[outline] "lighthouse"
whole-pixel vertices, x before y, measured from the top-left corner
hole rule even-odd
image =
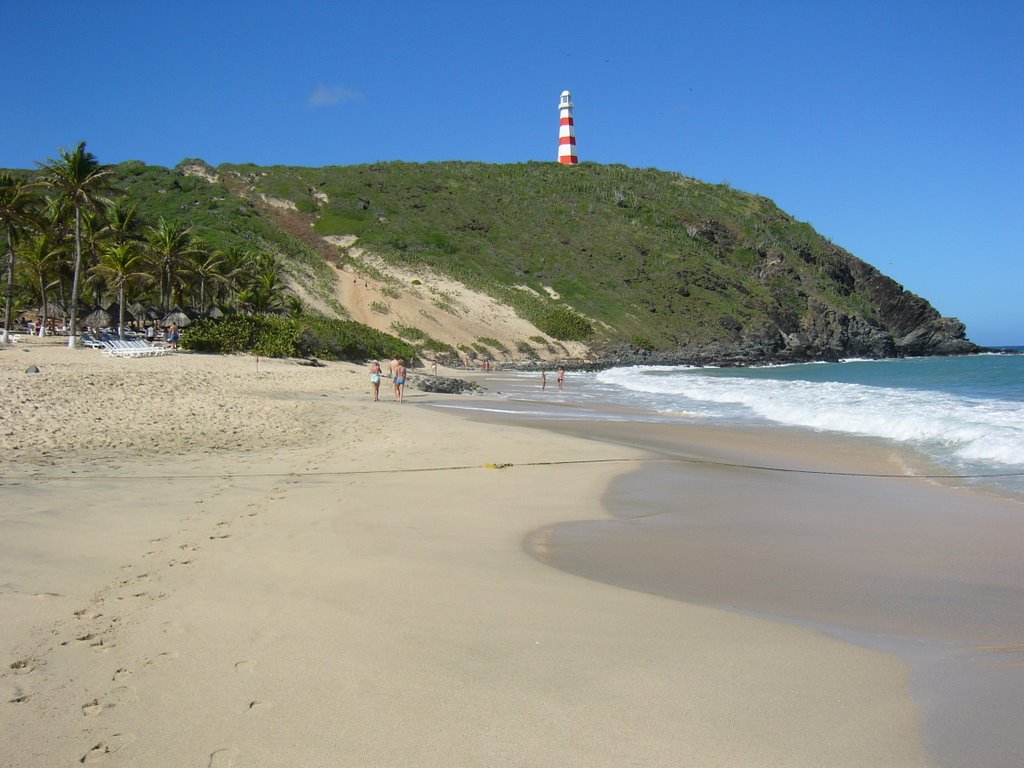
[[[569,90],[564,90],[561,94],[559,105],[560,122],[558,156],[559,163],[566,164],[578,164],[578,158],[573,117],[572,111],[574,107]]]

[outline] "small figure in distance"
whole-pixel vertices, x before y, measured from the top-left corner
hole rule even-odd
[[[370,379],[372,390],[372,398],[374,402],[379,401],[379,394],[382,370],[378,360],[373,360],[370,369]]]
[[[168,338],[170,345],[171,349],[178,349],[179,334],[177,324],[171,324],[168,334]]]
[[[546,370],[542,370],[541,377],[541,387],[542,391],[545,391],[547,382]]]
[[[433,375],[437,375],[437,364],[436,360],[432,360],[431,362]]]
[[[395,374],[395,380],[396,398],[399,403],[404,402],[404,389],[407,375],[407,371],[403,360],[400,359]]]
[[[559,391],[564,391],[564,382],[565,372],[564,368],[560,366],[557,371],[556,377]]]

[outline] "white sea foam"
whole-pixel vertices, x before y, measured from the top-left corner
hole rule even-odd
[[[765,420],[786,425],[875,437],[911,444],[939,458],[973,464],[993,464],[993,469],[1024,468],[1024,402],[974,398],[951,393],[924,389],[887,387],[832,381],[788,380],[700,369],[638,367],[614,369],[597,374],[596,384],[621,392],[628,399],[662,411],[692,411],[716,418],[739,420]]]

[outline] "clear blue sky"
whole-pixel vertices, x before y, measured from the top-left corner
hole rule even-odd
[[[222,162],[319,166],[379,161],[475,160],[498,163],[556,159],[558,94],[573,91],[580,160],[669,170],[768,196],[781,207],[966,324],[972,340],[984,344],[1024,344],[1024,195],[1024,4],[1018,0],[807,2],[445,2],[281,2],[220,0],[160,2],[0,0],[5,70],[0,123],[0,167],[30,168],[83,139],[103,163],[133,159],[171,167],[187,156]]]

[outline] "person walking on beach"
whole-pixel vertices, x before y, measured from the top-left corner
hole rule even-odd
[[[542,370],[541,377],[541,386],[542,392],[546,390],[547,379],[545,370]]]
[[[400,359],[395,374],[394,383],[395,381],[396,400],[400,403],[404,401],[404,391],[407,375],[407,371],[403,360]]]
[[[379,393],[382,370],[378,361],[374,360],[370,367],[370,378],[372,390],[372,398],[374,402],[379,401]]]
[[[564,391],[564,382],[565,372],[564,368],[560,366],[557,370],[556,378],[558,386],[559,392]]]
[[[170,345],[171,349],[175,350],[178,348],[179,334],[178,327],[176,324],[172,324],[169,329],[168,338]]]
[[[392,379],[394,399],[398,401],[398,386],[396,381],[397,375],[397,371],[402,362],[397,355],[392,357],[389,365],[390,377]]]

